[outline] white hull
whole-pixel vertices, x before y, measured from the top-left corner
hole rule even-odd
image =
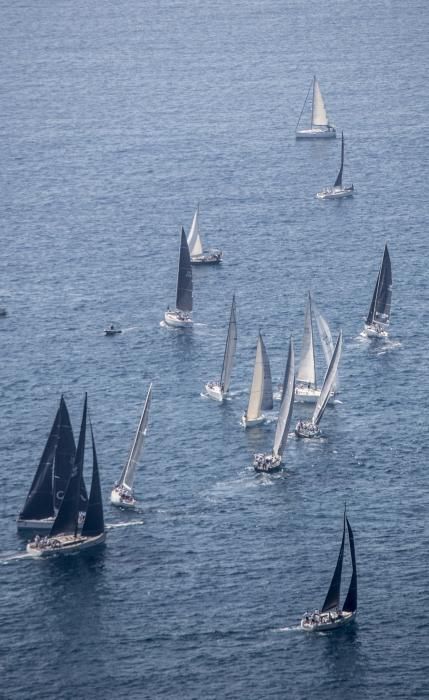
[[[253,464],[255,471],[260,472],[268,473],[276,471],[280,468],[281,464],[281,456],[275,456],[271,453],[266,454],[262,453],[254,454],[254,462]]]
[[[116,488],[114,488],[111,493],[110,500],[111,504],[119,507],[127,509],[131,509],[135,508],[137,502],[136,501],[131,494],[128,496],[123,494]]]
[[[295,388],[295,402],[308,403],[316,403],[320,395],[320,390],[311,387],[309,388],[305,386],[299,386]],[[332,403],[334,399],[334,393],[332,392],[328,401],[328,403]]]
[[[192,319],[189,314],[178,310],[173,311],[169,310],[165,312],[164,319],[166,324],[173,327],[186,328],[192,327]]]
[[[299,421],[295,428],[295,436],[302,438],[315,438],[320,437],[321,433],[317,426],[310,421]]]
[[[316,194],[317,198],[322,200],[331,199],[337,199],[349,197],[353,196],[354,192],[354,187],[348,187],[344,188],[340,187],[329,187]]]
[[[199,255],[191,255],[191,264],[216,264],[222,262],[222,251],[214,249],[205,251]]]
[[[65,555],[88,549],[105,542],[106,536],[104,532],[99,535],[84,537],[80,535],[60,535],[47,539],[47,543],[33,541],[27,544],[26,552],[35,557],[45,557],[58,554]]]
[[[214,400],[219,402],[223,402],[224,398],[224,393],[219,383],[219,382],[213,381],[205,384],[205,390],[208,396]]]
[[[366,325],[366,323],[364,328],[360,335],[364,337],[373,338],[377,338],[384,339],[388,337],[388,332],[384,328],[378,327],[374,325]]]
[[[249,419],[245,414],[243,414],[241,419],[241,423],[244,428],[252,427],[260,425],[265,421],[265,415],[263,414],[253,419]]]
[[[327,631],[341,628],[351,623],[355,619],[357,612],[344,612],[339,615],[336,613],[324,613],[316,616],[316,620],[311,620],[307,621],[304,617],[301,621],[300,625],[302,630],[309,631]]]
[[[314,127],[315,128],[296,130],[296,139],[310,139],[319,138],[317,139],[326,138],[336,138],[336,130],[332,127],[329,129],[318,127],[320,128]]]

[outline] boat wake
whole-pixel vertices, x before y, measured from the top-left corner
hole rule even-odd
[[[25,552],[18,553],[14,552],[16,553],[8,553],[0,554],[0,564],[4,565],[9,563],[13,561],[24,559],[33,559],[35,558],[31,555]]]
[[[106,525],[105,529],[108,530],[118,528],[120,528],[144,524],[144,520],[142,519],[140,520],[134,520],[121,522],[112,524]]]
[[[300,625],[295,625],[297,626],[293,626],[287,627],[277,628],[272,631],[276,632],[280,632],[282,633],[287,632],[291,632],[302,631],[302,629]]]

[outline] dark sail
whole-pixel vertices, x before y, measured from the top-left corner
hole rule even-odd
[[[53,481],[53,496],[55,509],[58,510],[64,497],[65,491],[68,483],[75,459],[76,449],[74,437],[69,415],[64,399],[62,397],[60,407],[59,437],[55,455]]]
[[[93,467],[91,488],[86,515],[82,531],[82,536],[95,536],[104,533],[104,521],[102,499],[97,457],[92,427],[91,422],[90,424],[93,459]]]
[[[357,574],[355,552],[353,531],[347,518],[346,519],[348,531],[352,566],[352,575],[347,595],[343,607],[343,612],[355,612],[357,609]]]
[[[341,154],[341,164],[340,169],[333,187],[342,187],[342,177],[343,173],[344,157],[344,140],[343,131],[342,133]]]
[[[390,257],[386,243],[381,266],[378,275],[369,312],[366,323],[369,325],[375,322],[388,325],[390,317],[392,291],[392,277]]]
[[[268,354],[261,335],[261,345],[263,361],[264,373],[263,395],[262,399],[261,408],[263,410],[271,410],[273,407],[273,398],[272,381],[271,372]]]
[[[54,516],[53,481],[53,466],[57,445],[59,438],[59,429],[61,418],[62,405],[65,404],[63,397],[61,397],[60,405],[57,411],[56,416],[31,486],[24,506],[19,516],[19,519],[35,519],[37,520]]]
[[[342,541],[336,566],[332,580],[324,603],[322,609],[322,613],[339,607],[342,569],[344,551],[345,535],[345,517],[344,517]]]
[[[65,494],[51,530],[50,535],[53,536],[60,534],[77,534],[78,524],[79,506],[83,469],[85,445],[87,408],[87,395],[85,395],[83,414],[78,444],[73,467],[66,489]]]
[[[182,226],[178,273],[176,303],[176,308],[182,311],[188,312],[192,312],[192,296],[193,290],[191,261],[188,243],[184,229]]]

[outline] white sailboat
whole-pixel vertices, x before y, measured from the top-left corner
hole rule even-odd
[[[191,263],[196,264],[216,264],[222,261],[222,251],[218,249],[204,249],[199,228],[199,204],[194,214],[194,215],[189,234],[187,239],[191,258]]]
[[[255,426],[264,422],[265,416],[262,411],[272,409],[272,395],[271,374],[269,366],[268,357],[263,339],[260,331],[259,333],[256,350],[252,381],[247,408],[241,418],[241,423],[245,428]],[[271,406],[269,400],[270,390],[271,388]]]
[[[193,289],[192,276],[192,269],[189,248],[184,228],[182,226],[180,247],[176,295],[176,308],[172,311],[169,307],[164,315],[165,323],[170,326],[184,328],[192,326]]]
[[[340,332],[328,368],[312,417],[309,421],[301,419],[297,424],[295,430],[296,437],[311,438],[320,436],[320,432],[319,425],[332,392],[332,390],[337,374],[342,348],[342,332]]]
[[[392,274],[390,257],[388,249],[386,244],[373,295],[369,311],[364,328],[360,335],[365,337],[376,338],[387,338],[390,321],[392,290]]]
[[[273,448],[270,453],[258,453],[254,455],[254,467],[256,471],[268,473],[276,470],[280,468],[282,460],[282,456],[286,445],[293,408],[295,388],[295,368],[293,342],[291,338],[290,342],[285,377],[285,389],[280,407],[275,434]]]
[[[333,186],[326,187],[321,191],[316,194],[317,198],[322,200],[343,198],[353,196],[354,192],[354,188],[353,184],[344,186],[342,181],[344,161],[344,137],[342,131],[341,158],[341,162],[339,171],[337,177]]]
[[[336,131],[334,126],[330,124],[321,92],[319,83],[315,75],[314,76],[306,97],[298,122],[296,129],[296,139],[311,138],[336,138]],[[305,109],[308,98],[312,89],[312,102],[310,128],[299,128],[300,121]]]
[[[304,328],[300,360],[296,379],[295,400],[300,402],[313,403],[317,401],[320,394],[320,390],[317,386],[316,369],[316,362],[312,319],[313,317],[313,308],[311,295],[309,292],[305,311]],[[326,342],[321,333],[322,345],[326,358],[327,356],[327,349]],[[319,324],[325,325],[325,335],[328,327],[326,320],[322,318],[322,322],[319,317]],[[327,365],[329,364],[330,356],[327,360]],[[333,398],[332,391],[329,400]]]
[[[136,503],[133,492],[134,482],[137,466],[141,453],[147,426],[152,395],[152,382],[148,390],[145,402],[136,433],[132,445],[127,461],[123,469],[119,480],[111,492],[110,500],[113,505],[120,507],[129,509],[135,507]]]
[[[236,308],[235,294],[232,301],[230,316],[221,375],[219,381],[215,380],[205,383],[205,389],[208,396],[213,399],[222,402],[229,390],[233,363],[236,349],[237,339]]]

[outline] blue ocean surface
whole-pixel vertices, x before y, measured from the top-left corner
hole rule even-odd
[[[427,65],[428,7],[424,0],[363,2],[274,0],[122,0],[1,1],[0,141],[1,221],[0,300],[9,314],[0,320],[1,374],[0,498],[1,552],[0,696],[6,700],[219,700],[396,699],[429,697],[428,368],[428,114]],[[77,433],[86,390],[100,465],[108,533],[106,547],[95,554],[37,561],[25,557],[25,539],[16,534],[17,521],[63,392]],[[248,399],[258,329],[263,333],[276,386],[282,382],[290,334],[300,352],[306,294],[309,289],[335,335],[344,330],[338,402],[324,413],[322,441],[289,439],[281,473],[259,476],[252,469],[253,452],[272,449],[278,401],[264,426],[246,431],[238,424]],[[306,634],[297,629],[303,611],[321,607],[337,560],[345,501],[355,537],[358,572],[358,618],[354,627],[331,634]],[[194,328],[185,333],[161,325],[167,304],[174,305],[180,228],[188,230],[198,202],[203,241],[225,252],[221,266],[194,268]],[[345,136],[345,182],[354,182],[355,197],[340,201],[317,201],[316,192],[336,179],[341,141],[295,141],[295,127],[313,74],[317,74],[331,119]],[[109,505],[109,493],[126,459],[150,381],[154,390],[149,426],[136,484],[140,510],[126,514]],[[373,342],[360,338],[386,241],[392,259],[393,289],[391,328],[388,341]],[[219,378],[232,296],[237,298],[238,343],[230,397],[222,406],[201,396],[205,381]],[[111,321],[125,329],[119,337],[106,338],[102,330]],[[292,423],[311,412],[296,404]],[[351,563],[345,559],[343,594],[347,589]],[[319,381],[326,367],[317,344]]]

